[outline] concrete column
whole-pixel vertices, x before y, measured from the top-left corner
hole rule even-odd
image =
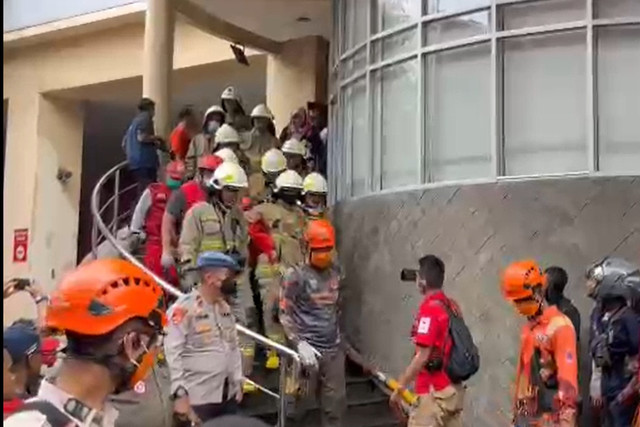
[[[280,55],[268,55],[267,64],[266,100],[275,117],[276,126],[279,130],[286,126],[292,113],[297,109],[306,105],[308,101],[326,102],[327,96],[327,62],[328,42],[322,38],[317,36],[311,36],[289,41],[284,44]]]
[[[145,25],[143,61],[143,96],[153,99],[156,103],[156,112],[155,121],[156,133],[167,138],[170,132],[171,122],[170,112],[171,108],[171,74],[173,67],[174,32],[175,22],[175,14],[171,4],[171,0],[152,0],[147,2]]]
[[[3,258],[4,280],[14,277],[26,277],[36,279],[46,291],[51,291],[63,275],[75,266],[76,260],[82,158],[83,118],[82,110],[77,102],[65,101],[48,98],[36,93],[28,93],[23,96],[9,99],[9,105],[5,173],[5,182],[14,182],[16,185],[5,185],[4,200],[3,240],[5,249]],[[35,315],[35,308],[26,294],[13,297],[11,303],[5,303],[4,323],[16,318]],[[29,229],[27,261],[18,263],[13,260],[13,237],[15,229]],[[72,172],[71,178],[65,183],[58,182],[57,175],[60,167]]]

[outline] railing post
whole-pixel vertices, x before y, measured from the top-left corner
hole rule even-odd
[[[282,358],[280,364],[279,392],[278,412],[278,416],[277,427],[285,427],[286,421],[286,408],[287,404],[286,399],[286,382],[287,374],[286,376],[288,358]]]
[[[112,235],[116,235],[118,228],[118,218],[119,198],[120,176],[120,169],[115,171],[114,190],[114,207],[113,216]]]
[[[95,217],[93,218],[92,233],[91,240],[92,254],[95,260],[96,258],[97,260],[97,250],[98,230],[98,226]]]

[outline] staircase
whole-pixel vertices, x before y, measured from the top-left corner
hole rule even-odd
[[[252,339],[264,348],[274,348],[281,356],[281,370],[267,371],[264,367],[264,360],[257,355],[253,373],[250,379],[260,388],[257,392],[246,395],[241,405],[241,412],[246,415],[259,418],[271,425],[282,427],[313,427],[320,426],[320,410],[317,404],[304,414],[302,419],[291,411],[292,398],[279,392],[284,381],[284,361],[299,367],[299,357],[296,352],[242,326],[237,324],[238,333]],[[144,269],[167,291],[177,296],[182,294],[162,279],[146,269],[139,260],[139,254],[131,254],[120,245],[115,236],[116,231],[127,225],[133,208],[131,194],[135,190],[132,185],[125,188],[120,187],[121,176],[127,163],[121,163],[110,170],[99,180],[93,191],[91,201],[91,209],[93,217],[92,250],[95,255],[99,244],[107,240],[122,257]],[[390,427],[399,425],[388,405],[388,396],[377,381],[363,375],[362,370],[352,362],[347,362],[346,371],[347,395],[347,412],[343,427]],[[157,391],[155,399],[160,403],[151,408],[152,412],[168,415],[170,410],[168,381],[159,381],[155,380]],[[134,417],[137,405],[148,407],[148,402],[141,403],[141,395],[125,401]],[[103,191],[107,187],[114,196],[109,198],[103,203]]]

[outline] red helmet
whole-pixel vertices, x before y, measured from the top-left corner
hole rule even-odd
[[[183,180],[185,173],[185,166],[183,162],[176,160],[171,162],[167,164],[166,171],[167,176],[173,179],[178,180]]]
[[[214,171],[223,163],[223,159],[218,156],[213,154],[201,156],[198,160],[198,168],[207,170]]]
[[[307,243],[310,249],[330,249],[335,247],[335,232],[331,223],[325,219],[318,219],[309,222],[306,228],[304,236]]]
[[[142,270],[128,261],[116,259],[102,259],[80,266],[63,278],[58,288],[52,295],[46,316],[46,326],[51,329],[74,332],[79,334],[95,336],[107,334],[133,318],[147,319],[154,327],[161,329],[167,322],[163,311],[163,292],[153,279]]]

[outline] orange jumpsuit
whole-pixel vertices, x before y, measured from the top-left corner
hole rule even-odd
[[[514,407],[515,425],[519,427],[576,427],[576,408],[578,393],[578,382],[577,378],[578,366],[576,350],[576,334],[571,321],[554,306],[544,308],[543,313],[523,326],[521,333],[521,349],[517,369]]]

